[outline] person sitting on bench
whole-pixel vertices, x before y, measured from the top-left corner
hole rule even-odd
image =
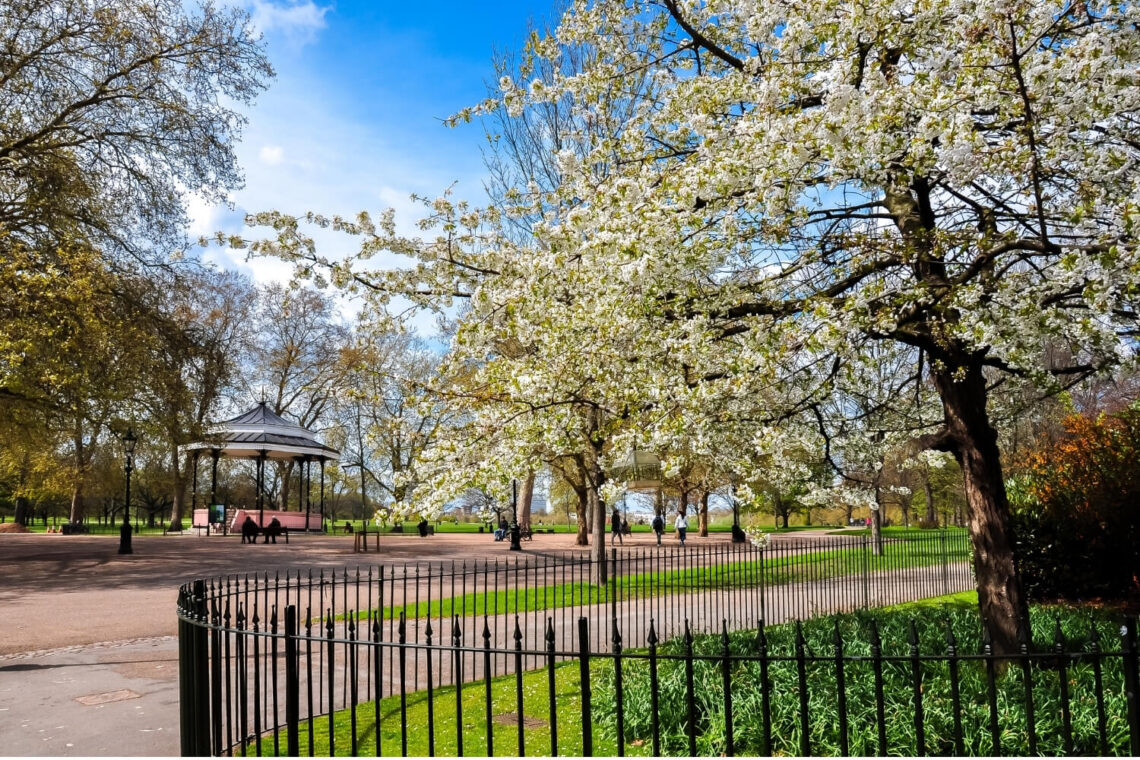
[[[241,526],[242,543],[256,543],[256,537],[260,531],[256,522],[248,514]]]
[[[504,540],[508,532],[508,526],[506,522],[500,519],[499,528],[494,532],[495,541],[500,541]]]
[[[277,544],[277,538],[282,532],[282,526],[278,519],[274,518],[269,525],[264,528],[263,533],[265,537],[263,543],[269,543],[271,538],[273,544]]]

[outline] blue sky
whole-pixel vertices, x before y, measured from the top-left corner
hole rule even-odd
[[[233,209],[190,202],[192,235],[239,231],[244,213],[273,209],[294,213],[351,214],[394,206],[402,228],[410,231],[418,210],[407,199],[413,193],[434,197],[454,183],[457,196],[481,202],[483,128],[476,123],[448,129],[440,120],[486,97],[486,83],[495,79],[491,61],[495,49],[519,49],[527,36],[528,22],[540,24],[552,17],[553,0],[516,0],[488,3],[456,2],[411,3],[304,0],[245,0],[244,5],[263,34],[277,77],[246,113],[249,120],[237,153],[246,178],[246,187],[232,195]],[[244,269],[261,281],[286,278],[288,269],[281,263],[265,261],[244,262],[242,256],[215,250],[206,255],[224,266]]]

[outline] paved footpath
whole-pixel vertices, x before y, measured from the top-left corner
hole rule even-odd
[[[117,537],[0,534],[0,565],[5,568],[0,593],[0,756],[174,756],[179,755],[176,621],[175,606],[178,586],[193,577],[213,577],[234,573],[365,566],[422,559],[429,544],[432,560],[508,557],[507,545],[477,534],[443,534],[429,538],[384,536],[381,553],[352,554],[351,536],[297,536],[288,544],[243,546],[237,537],[161,536],[135,537],[135,555],[118,556]],[[524,545],[526,555],[575,550],[572,535],[541,536]],[[639,533],[627,544],[651,546],[653,538]],[[727,543],[723,533],[700,542]],[[820,534],[819,542],[833,540]],[[796,534],[797,542],[809,536]]]

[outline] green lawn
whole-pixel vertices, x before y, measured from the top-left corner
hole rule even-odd
[[[486,682],[466,683],[461,691],[462,719],[458,719],[456,688],[434,689],[430,701],[426,691],[358,705],[354,730],[350,709],[315,719],[311,725],[315,754],[349,754],[353,748],[361,755],[457,756],[460,736],[464,755],[538,756],[551,754],[551,707],[555,712],[558,754],[583,754],[581,665],[575,661],[555,665],[551,705],[551,670],[542,669],[490,680],[492,747],[487,746]],[[945,654],[947,625],[954,630],[961,654],[977,653],[980,643],[975,591],[865,612],[808,620],[802,625],[809,659],[806,676],[811,754],[830,757],[839,754],[836,672],[830,657],[838,630],[847,656],[867,658],[870,620],[878,623],[887,657],[883,669],[888,752],[892,754],[953,754],[954,697],[945,659],[923,662],[924,746],[917,745],[908,627],[915,620],[922,654]],[[767,627],[773,754],[798,754],[801,720],[797,667],[793,658],[795,627],[790,624]],[[718,757],[726,748],[721,636],[699,636],[694,640],[694,672],[697,754]],[[659,648],[659,723],[663,755],[687,755],[686,677],[683,661],[669,658],[683,652],[683,643],[674,639]],[[1087,649],[1090,626],[1095,622],[1107,650],[1113,650],[1118,621],[1101,610],[1038,606],[1031,611],[1035,643],[1047,650],[1059,625],[1071,649]],[[868,659],[847,660],[845,691],[850,752],[855,755],[878,754],[873,673]],[[736,755],[755,755],[763,750],[758,662],[745,660],[734,662],[730,671]],[[624,751],[628,756],[652,753],[648,660],[636,657],[623,661]],[[963,723],[963,747],[967,755],[990,755],[985,667],[967,659],[958,663],[959,702]],[[611,756],[617,753],[616,673],[612,658],[593,657],[590,670],[593,754]],[[1072,661],[1067,670],[1074,748],[1078,754],[1100,754],[1093,669],[1087,662]],[[1022,668],[998,669],[996,684],[1003,753],[1024,755],[1029,751]],[[1034,665],[1030,671],[1034,691],[1038,752],[1049,755],[1063,754],[1058,675],[1054,668]],[[1102,661],[1108,752],[1128,753],[1128,723],[1119,658]],[[756,654],[756,634],[746,631],[730,635],[730,650],[735,656]],[[308,754],[310,722],[300,725],[300,754]],[[519,751],[517,726],[520,684],[524,747]],[[274,754],[272,733],[262,739],[261,754]],[[281,755],[287,748],[284,728],[278,734]]]
[[[524,718],[524,756],[551,755],[550,671],[545,669],[491,679],[491,720],[489,725],[493,745],[489,749],[485,680],[465,684],[461,691],[462,729],[457,718],[457,690],[451,686],[433,690],[431,702],[433,732],[429,733],[429,700],[427,690],[408,694],[404,705],[398,695],[356,706],[356,753],[369,756],[458,756],[460,734],[465,755],[515,756],[518,751],[518,683],[522,683],[522,714]],[[583,755],[582,705],[578,662],[563,662],[554,667],[554,703],[558,753],[577,756]],[[352,755],[353,732],[352,711],[345,709],[332,714],[333,747],[329,747],[329,716],[300,724],[299,745],[302,755],[307,755],[311,730],[316,755]],[[611,756],[618,752],[615,739],[594,730],[594,755]],[[272,734],[263,739],[260,754],[275,756]],[[641,744],[628,746],[626,754],[648,755],[650,748]],[[287,753],[287,734],[283,728],[278,734],[281,756]],[[246,752],[251,755],[259,754],[253,742]]]
[[[605,588],[578,582],[485,592],[475,591],[458,596],[384,607],[380,614],[385,618],[396,618],[403,614],[409,619],[430,617],[475,616],[527,612],[609,601],[615,593],[619,599],[640,598],[682,591],[722,588],[748,588],[763,584],[767,587],[872,572],[938,565],[943,561],[942,546],[936,535],[927,534],[926,540],[893,542],[885,545],[883,555],[877,557],[859,546],[769,557],[762,559],[625,575],[610,580]],[[969,557],[965,541],[947,541],[947,558],[950,563],[967,561]],[[369,610],[359,612],[360,619],[367,619]]]
[[[113,535],[118,536],[121,528],[121,523],[107,524],[87,523],[88,535]],[[60,521],[58,525],[52,525],[44,526],[41,522],[27,526],[29,532],[43,534],[47,533],[49,529],[55,531],[62,527],[66,521]],[[144,525],[136,530],[132,522],[132,535],[163,535],[164,531],[162,527],[149,528]],[[187,520],[186,531],[190,530]]]

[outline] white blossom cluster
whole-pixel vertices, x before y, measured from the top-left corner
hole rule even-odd
[[[886,453],[947,428],[952,437],[926,441],[947,451],[987,432],[1002,402],[992,380],[1056,389],[1071,379],[1132,359],[1140,265],[1136,236],[1140,209],[1140,14],[1137,4],[1027,0],[823,0],[798,4],[729,0],[673,2],[577,0],[553,35],[534,39],[529,54],[554,59],[566,45],[589,45],[592,63],[586,70],[541,81],[501,81],[501,95],[456,116],[459,122],[500,107],[515,115],[543,103],[571,101],[587,121],[622,88],[653,94],[625,104],[630,117],[621,130],[582,152],[558,152],[559,186],[519,188],[517,209],[475,209],[448,197],[428,201],[420,239],[398,237],[390,214],[351,220],[263,214],[249,220],[273,231],[252,250],[293,261],[298,275],[369,298],[371,316],[391,318],[393,298],[442,312],[464,303],[436,390],[465,408],[464,419],[417,463],[416,489],[398,509],[430,513],[474,485],[508,500],[510,480],[550,464],[575,470],[600,500],[612,503],[623,487],[607,475],[636,449],[659,453],[666,476],[737,483],[742,501],[755,504],[762,483],[807,484],[804,499],[877,507],[873,484]],[[310,224],[358,236],[360,251],[340,261],[322,255],[304,230]],[[1049,367],[1041,360],[1045,345],[1064,345],[1075,359],[1073,368]],[[382,250],[410,257],[407,269],[378,271],[368,261]],[[503,229],[506,215],[536,219],[525,243]],[[981,408],[981,422],[956,414],[973,403]],[[820,461],[849,477],[819,473]],[[937,468],[946,456],[935,452],[925,463]]]

